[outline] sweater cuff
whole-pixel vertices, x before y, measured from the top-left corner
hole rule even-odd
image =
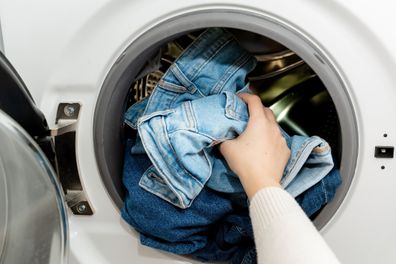
[[[278,187],[268,187],[259,191],[254,195],[252,200],[250,204],[250,214],[253,222],[257,223],[260,229],[264,229],[270,225],[273,221],[273,220],[282,216],[289,213],[294,210],[301,211],[299,206],[291,195],[283,189]]]

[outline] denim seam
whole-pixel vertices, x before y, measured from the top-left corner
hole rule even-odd
[[[137,120],[139,119],[134,120],[137,121],[134,123],[129,121],[128,119],[124,118],[124,122],[126,123],[132,128],[136,130],[137,128],[137,123],[138,121]],[[144,100],[145,99],[141,100],[132,104],[128,109],[135,107],[140,104],[144,101]],[[143,113],[145,110],[144,108]],[[146,105],[147,107],[147,104]],[[128,113],[128,110],[127,111]]]
[[[167,197],[167,196],[160,192],[158,192],[150,188],[145,185],[144,185],[142,181],[143,177],[139,180],[139,186],[150,193],[163,199],[167,201],[172,204],[174,204],[174,202]],[[180,203],[182,207],[185,207],[185,205],[182,199],[171,189],[171,190],[176,196],[179,200]],[[168,184],[165,185],[169,186]]]
[[[142,115],[140,116],[142,117],[147,115],[151,115],[153,112],[148,114],[147,113],[147,112],[149,108],[152,104],[152,100],[156,100],[152,98],[154,98],[156,93],[157,93],[156,90],[159,89],[165,89],[160,86],[157,84],[154,89],[152,94],[150,95],[145,109]],[[176,95],[169,96],[169,94],[167,94],[170,98],[171,103],[170,104],[170,105],[177,99],[179,95],[174,94]],[[153,111],[155,112],[157,111]]]
[[[193,129],[194,132],[197,132],[197,122],[193,112],[193,107],[191,101],[188,101],[183,104],[184,106],[185,104],[185,112],[188,120],[189,126],[189,127]]]
[[[125,119],[124,122],[133,129],[137,130],[136,129],[136,126],[131,122]]]
[[[194,69],[195,73],[196,74],[191,74],[193,75],[189,78],[192,82],[194,79],[201,70],[208,62],[213,56],[213,54],[217,54],[218,50],[222,48],[223,44],[221,43],[226,42],[231,38],[231,34],[230,34],[224,30],[222,30],[223,32],[228,34],[226,36],[222,36],[219,38],[214,42],[212,42],[209,51],[206,52],[209,54],[203,54],[208,56],[203,57],[204,61],[197,69]],[[210,35],[206,38],[201,37],[207,32],[203,32],[197,39],[199,40],[193,42],[181,53],[179,57],[175,62],[175,64],[182,62],[186,59],[188,59],[193,56],[196,49],[201,50],[202,43],[206,43],[210,37]]]
[[[319,140],[317,139],[312,141],[308,140],[307,140],[306,144],[305,142],[298,152],[296,156],[298,158],[293,159],[293,162],[289,168],[286,174],[287,175],[289,175],[292,174],[290,173],[295,171],[298,161],[303,160],[301,159],[306,160],[309,156],[311,153],[311,149],[313,148],[307,148],[310,147],[313,145],[317,145]],[[285,177],[281,180],[281,184],[285,183],[283,179],[287,179],[289,177]],[[294,178],[291,180],[286,184],[288,184],[292,182]]]
[[[324,182],[322,179],[321,183],[323,191],[325,195],[325,201],[327,204],[328,200],[328,193],[324,184]]]
[[[165,174],[159,167],[158,168],[154,162],[153,165],[157,171],[158,172],[159,172],[164,180],[167,184],[170,189],[176,196],[179,200],[181,204],[182,207],[186,207],[182,198],[175,189],[170,183],[167,178],[166,176],[165,178]],[[146,150],[147,148],[146,144],[145,143],[145,139],[144,141],[142,137],[141,143],[142,141],[143,146],[145,149]],[[151,153],[146,151],[146,152],[150,159],[151,160],[153,160],[151,156]],[[163,123],[164,127],[163,127],[164,129],[166,125],[164,124]],[[163,118],[161,118],[161,121],[163,121]],[[155,194],[155,193],[151,191],[151,193]],[[165,200],[169,201],[168,199]],[[169,140],[168,143],[169,145]]]
[[[178,158],[174,149],[170,142],[169,135],[167,132],[165,138],[167,144],[170,148],[172,151],[173,157],[176,157],[177,164],[179,164],[179,167],[186,173],[190,176],[202,187],[204,187],[203,186],[199,180],[197,179],[182,166],[179,158]],[[162,121],[165,128],[166,128],[166,124],[164,120],[165,119],[160,120]]]
[[[314,142],[308,139],[306,140],[305,140],[303,144],[302,144],[297,152],[297,154],[290,160],[289,165],[285,170],[285,175],[288,175],[295,165],[299,159],[301,154],[305,148],[306,148],[309,143]]]
[[[200,65],[200,66],[191,77],[190,76],[192,83],[198,75],[205,66],[210,62],[212,58],[218,54],[228,43],[232,41],[232,38],[229,36],[225,37],[221,37],[218,41],[219,43],[223,43],[211,53],[209,57],[205,58],[205,62]],[[212,44],[215,45],[216,43]]]
[[[194,41],[190,44],[187,47],[179,56],[179,61],[184,59],[184,58],[188,57],[192,54],[194,49],[192,48],[194,47],[199,48],[197,47],[203,43],[201,42],[207,42],[207,38],[205,38],[201,37],[205,34],[209,34],[206,32],[202,32],[196,39],[199,41]],[[211,32],[211,34],[215,34],[213,33]],[[222,31],[224,31],[223,29]]]
[[[185,88],[189,93],[193,94],[198,90],[201,95],[203,94],[201,92],[194,83],[190,80],[188,78],[181,70],[177,65],[178,64],[174,64],[170,67],[170,71],[174,74],[176,78]]]
[[[171,149],[174,156],[176,156],[176,160],[179,165],[179,166],[183,171],[194,179],[200,186],[201,187],[205,186],[194,176],[183,167],[185,166],[182,166],[180,160],[176,155],[176,153],[172,145],[170,145],[169,138],[167,143],[169,144],[170,148]],[[208,159],[206,159],[209,163],[210,163]]]
[[[226,101],[225,116],[228,118],[239,121],[245,122],[248,121],[244,118],[241,117],[244,116],[240,114],[236,111],[235,111],[237,107],[237,99],[231,95],[230,97],[227,92],[223,92],[226,97]],[[232,106],[231,107],[227,107],[228,103]]]
[[[151,171],[147,173],[143,173],[145,174],[150,178],[154,179],[159,182],[163,184],[167,184],[166,183],[163,179],[163,178],[159,176],[155,173]]]
[[[163,89],[169,91],[177,92],[178,93],[182,93],[189,92],[189,91],[186,87],[169,82],[168,81],[160,80],[157,85]]]
[[[292,158],[289,165],[286,170],[285,177],[281,180],[281,184],[284,184],[284,179],[288,178],[286,176],[291,174],[291,173],[295,168],[296,165],[301,158],[302,153],[306,150],[309,145],[309,143],[315,142],[316,141],[312,141],[306,140],[302,146],[300,148],[294,158]],[[289,184],[291,182],[290,180]]]
[[[234,139],[236,137],[230,137],[218,138],[218,139],[211,136],[207,134],[200,132],[199,133],[200,136],[204,136],[208,138],[213,141],[218,141],[222,142],[228,140]],[[180,128],[178,129],[173,130],[167,134],[171,135],[177,132],[182,131],[188,131],[199,134],[197,133],[199,132],[190,129]]]
[[[169,110],[165,110],[157,111],[153,112],[147,115],[144,115],[139,118],[137,124],[138,126],[150,120],[154,117],[163,117],[170,114],[175,113],[175,109],[167,109]]]
[[[252,58],[250,54],[246,53],[237,58],[234,62],[234,63],[229,66],[224,74],[222,79],[218,81],[214,87],[212,89],[211,94],[218,94],[224,88],[224,84],[226,84],[229,79],[233,76],[236,71],[238,71]]]
[[[235,113],[234,109],[236,108],[236,104],[234,98],[231,96],[226,92],[222,93],[224,94],[226,102],[225,105],[225,116],[230,118],[234,119],[236,118],[234,114]]]
[[[153,92],[154,93],[150,96],[149,97],[146,107],[143,112],[142,116],[146,115],[148,108],[148,106],[150,106],[153,99],[151,99],[155,96],[153,96],[155,91],[157,90],[158,86],[158,84],[157,84],[154,89]],[[139,124],[138,125],[139,127]]]

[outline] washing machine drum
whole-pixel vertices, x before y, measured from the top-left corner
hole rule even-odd
[[[41,112],[35,107],[34,103],[21,80],[5,57],[0,52],[0,166],[0,263],[66,263],[67,249],[67,222],[63,196],[51,164],[31,136],[37,138],[47,138],[48,128]]]

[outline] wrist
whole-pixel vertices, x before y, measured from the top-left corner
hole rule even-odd
[[[241,178],[241,181],[247,195],[249,199],[252,199],[255,194],[261,190],[265,188],[271,187],[275,187],[282,188],[279,182],[274,179],[270,179],[261,177],[261,178],[256,179],[250,178],[246,179],[246,180]]]

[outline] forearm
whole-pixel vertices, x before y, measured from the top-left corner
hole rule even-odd
[[[254,232],[259,263],[268,263],[287,264],[291,263],[296,264],[302,263],[307,264],[314,263],[335,264],[339,262],[324,240],[308,218],[293,198],[287,192],[280,188],[274,187],[269,187],[261,190],[256,193],[251,201],[250,208],[250,213]]]

